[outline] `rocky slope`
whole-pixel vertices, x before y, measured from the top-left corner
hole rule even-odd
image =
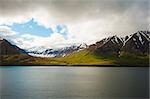
[[[95,51],[96,53],[101,54],[114,55],[118,55],[118,54],[120,50],[123,45],[123,42],[121,38],[120,40],[120,38],[116,36],[111,36],[113,37],[110,37],[102,41],[104,42],[100,43],[102,42],[97,42],[96,45],[97,45],[97,49]]]
[[[129,38],[125,41],[124,45],[121,50],[126,53],[128,53],[141,54],[145,55],[149,54],[149,48],[150,36],[150,32],[148,31],[139,31],[136,33],[129,36],[131,37],[127,37]]]
[[[23,54],[27,53],[22,49],[16,46],[11,44],[10,42],[5,39],[1,38],[0,41],[0,55],[11,55],[25,53]]]
[[[98,56],[98,54],[103,55],[115,55],[117,56],[121,54],[126,53],[126,54],[130,53],[138,55],[148,55],[149,53],[149,48],[150,36],[150,32],[148,31],[138,31],[138,32],[133,34],[129,36],[127,36],[123,38],[115,36],[114,36],[107,38],[104,39],[100,41],[95,43],[95,44],[89,46],[89,50],[95,52]]]

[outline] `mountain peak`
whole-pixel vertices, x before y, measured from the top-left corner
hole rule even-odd
[[[138,54],[148,54],[149,52],[149,47],[150,37],[149,36],[150,32],[148,31],[139,31],[135,33],[130,36],[131,37],[127,39],[125,43],[125,44],[122,49],[124,52],[128,52]]]
[[[0,51],[0,55],[11,55],[16,54],[25,53],[25,51],[16,46],[11,44],[10,42],[5,39],[1,38],[3,39],[0,39],[0,48],[1,46]]]
[[[145,53],[145,54],[149,53],[149,44],[150,40],[149,35],[150,37],[150,32],[148,31],[139,31],[135,33],[130,35],[123,38],[119,37],[115,35],[116,36],[110,36],[112,37],[105,38],[100,41],[99,41],[94,44],[89,46],[89,50],[91,50],[97,53],[97,54],[118,55],[119,55],[121,51],[132,53],[137,53],[135,54],[141,53],[141,54]]]

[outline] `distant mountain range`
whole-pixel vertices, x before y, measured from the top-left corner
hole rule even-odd
[[[79,45],[72,45],[68,47],[61,48],[55,49],[46,49],[43,51],[37,51],[39,50],[35,51],[28,51],[28,54],[32,56],[43,57],[61,57],[62,56],[63,57],[72,53],[76,51],[79,51],[84,49],[88,47],[86,44],[81,44]]]
[[[102,40],[97,42],[94,44],[88,46],[87,44],[71,45],[72,46],[56,49],[46,49],[43,51],[37,51],[39,50],[33,51],[28,51],[27,53],[32,56],[43,57],[59,57],[63,56],[63,57],[72,53],[75,52],[85,49],[90,49],[88,50],[93,51],[98,54],[109,55],[119,55],[123,53],[145,54],[149,54],[149,45],[150,37],[149,39],[150,33],[149,31],[138,31],[138,32],[128,36],[124,37],[120,37],[114,36],[102,39]]]
[[[149,66],[149,54],[150,36],[150,32],[148,31],[139,31],[135,33],[128,36],[122,37],[113,36],[106,38],[103,39],[99,41],[94,44],[88,46],[87,44],[71,45],[72,46],[56,49],[51,49],[27,51],[18,47],[15,45],[11,44],[8,40],[0,38],[0,65],[109,65],[113,65],[138,66]]]
[[[63,57],[70,54],[74,52],[77,52],[81,50],[87,49],[91,51],[91,52],[95,52],[96,54],[107,55],[120,55],[123,53],[127,53],[138,54],[145,55],[149,54],[149,48],[150,36],[150,32],[148,31],[139,31],[135,33],[125,37],[120,37],[114,36],[106,38],[103,39],[99,41],[94,44],[88,46],[87,44],[71,45],[72,46],[56,49],[46,49],[42,51],[37,50],[31,51],[26,51],[20,48],[15,45],[13,45],[8,41],[5,39],[0,38],[0,55],[4,55],[17,54],[21,53],[26,54],[28,54],[32,56],[43,57]]]

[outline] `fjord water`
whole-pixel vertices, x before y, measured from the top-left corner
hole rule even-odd
[[[128,98],[133,99],[143,99],[148,98],[149,90],[149,68],[147,67],[23,67],[19,66],[21,67],[0,67],[0,99],[124,99]]]

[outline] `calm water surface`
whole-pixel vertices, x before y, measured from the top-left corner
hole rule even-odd
[[[147,67],[23,67],[19,66],[21,67],[0,67],[0,99],[129,99],[148,99],[149,89],[149,68]]]

